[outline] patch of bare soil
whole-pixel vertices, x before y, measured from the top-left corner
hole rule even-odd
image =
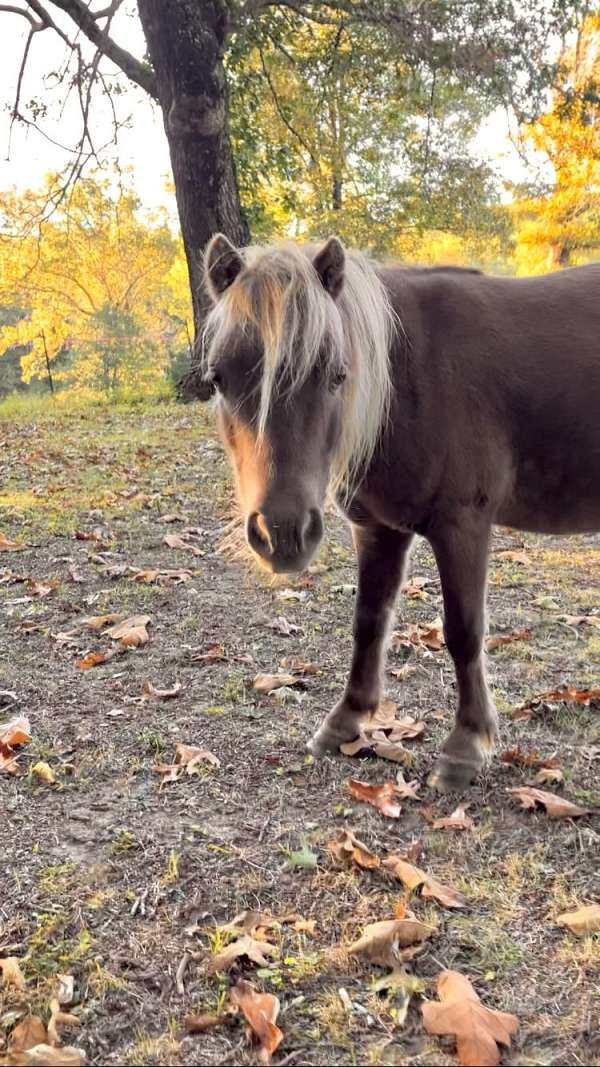
[[[343,687],[350,654],[355,571],[345,524],[331,514],[318,565],[298,580],[272,586],[242,562],[217,552],[234,512],[228,469],[203,410],[166,406],[149,410],[104,410],[0,427],[0,531],[13,548],[0,548],[0,729],[17,716],[28,718],[32,741],[17,747],[16,773],[0,769],[0,958],[16,957],[23,983],[0,979],[0,1062],[19,1023],[34,1013],[47,1023],[59,973],[75,978],[69,1011],[79,1021],[59,1025],[60,1040],[84,1051],[90,1064],[240,1064],[257,1062],[260,1046],[248,1038],[241,1013],[226,1012],[239,977],[279,999],[281,1042],[273,1054],[274,1064],[448,1064],[457,1062],[454,1041],[426,1033],[420,1005],[435,998],[437,977],[445,967],[468,976],[486,1006],[516,1015],[521,1026],[502,1062],[523,1065],[600,1063],[597,1004],[600,952],[597,933],[574,935],[557,917],[598,900],[599,830],[595,814],[551,819],[543,807],[525,811],[510,788],[531,784],[597,811],[598,700],[560,692],[600,686],[600,537],[542,538],[501,530],[495,538],[489,590],[490,634],[511,640],[492,642],[488,668],[501,715],[502,752],[468,794],[467,829],[435,828],[435,821],[453,813],[460,797],[437,798],[424,783],[454,713],[454,676],[448,655],[417,639],[441,613],[441,593],[431,554],[421,542],[413,558],[410,595],[399,604],[397,630],[414,638],[396,640],[389,659],[388,696],[424,729],[405,740],[402,764],[369,754],[312,761],[304,744]],[[432,928],[410,960],[395,948],[396,980],[386,984],[392,963],[348,950],[368,924],[407,915]],[[373,785],[396,780],[417,781],[417,797],[396,796],[401,815],[392,819],[347,791],[351,777]],[[462,906],[446,906],[418,880],[411,889],[384,860],[394,852],[459,895]],[[224,971],[218,956],[243,935],[266,947],[256,962],[235,948]],[[253,687],[255,675],[283,671],[294,677],[267,693]],[[198,1034],[188,1034],[187,1017],[225,1012],[225,1017]],[[261,912],[257,920],[239,919],[235,931],[222,929],[243,911]],[[354,858],[346,829],[369,850]],[[329,849],[342,838],[347,852]]]

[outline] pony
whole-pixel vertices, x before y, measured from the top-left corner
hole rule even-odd
[[[600,531],[600,263],[538,277],[495,277],[472,270],[377,265],[333,236],[317,249],[292,242],[238,249],[218,233],[205,252],[205,280],[213,302],[203,330],[203,372],[216,388],[218,425],[231,460],[248,544],[257,561],[272,572],[302,572],[314,555],[324,534],[323,509],[330,490],[351,526],[359,566],[351,667],[344,692],[308,744],[317,757],[358,735],[361,721],[379,706],[387,634],[415,535],[427,538],[435,556],[443,592],[445,641],[455,667],[458,697],[455,724],[438,757],[430,782],[441,790],[464,790],[482,768],[497,740],[497,718],[485,676],[486,578],[492,525],[553,534]]]

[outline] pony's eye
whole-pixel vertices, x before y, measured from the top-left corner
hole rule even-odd
[[[347,374],[345,369],[341,369],[331,376],[330,381],[330,389],[333,391],[340,387],[346,379]]]
[[[217,370],[215,370],[210,373],[210,380],[214,387],[222,391],[223,383],[223,375]]]

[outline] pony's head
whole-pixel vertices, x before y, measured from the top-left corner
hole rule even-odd
[[[224,235],[214,236],[205,255],[206,283],[214,302],[204,330],[205,375],[217,386],[219,427],[231,458],[249,546],[262,565],[275,572],[300,571],[306,567],[322,539],[324,502],[329,485],[346,490],[371,457],[387,410],[389,395],[388,350],[393,317],[384,287],[364,256],[347,253],[339,240],[333,236],[318,252],[292,243],[236,250]]]

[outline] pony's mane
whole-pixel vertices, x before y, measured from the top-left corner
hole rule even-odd
[[[233,330],[255,327],[264,348],[258,427],[259,434],[263,432],[276,389],[284,382],[286,390],[293,394],[325,355],[333,368],[347,366],[348,372],[343,391],[342,434],[331,472],[334,490],[349,490],[356,475],[368,465],[389,412],[391,386],[389,355],[394,331],[399,324],[385,287],[365,255],[356,251],[346,252],[343,289],[335,301],[328,295],[313,264],[316,248],[287,242],[243,249],[244,268],[209,313],[204,329],[204,358],[209,366],[212,352],[227,348],[227,339]]]

